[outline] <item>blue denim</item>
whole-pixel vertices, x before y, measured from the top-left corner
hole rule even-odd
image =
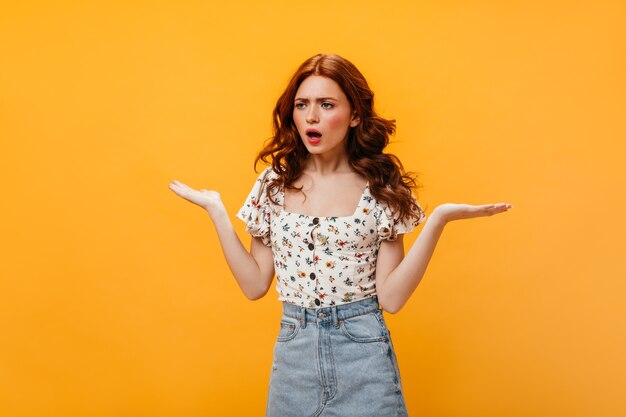
[[[403,393],[398,365],[391,338],[376,296],[372,296],[358,301],[335,306],[311,309],[284,302],[279,331],[274,349],[266,413],[266,417],[307,417],[311,416],[330,417],[385,417],[408,416]]]

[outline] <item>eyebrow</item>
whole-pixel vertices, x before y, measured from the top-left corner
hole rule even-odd
[[[339,101],[335,98],[331,97],[319,97],[321,98],[317,98],[316,101],[321,101],[328,100]],[[306,98],[299,97],[294,99],[296,100],[294,101],[303,101],[307,102],[310,101]]]

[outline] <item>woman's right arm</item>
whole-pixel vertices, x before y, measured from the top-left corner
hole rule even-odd
[[[201,207],[207,211],[217,232],[225,259],[239,286],[248,299],[255,300],[262,298],[268,291],[274,275],[273,253],[271,249],[263,244],[261,238],[252,237],[250,252],[247,251],[236,233],[218,192],[209,190],[196,190],[174,179],[168,187],[181,197]]]

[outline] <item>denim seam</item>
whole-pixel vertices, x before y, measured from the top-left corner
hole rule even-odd
[[[332,374],[332,380],[333,382],[331,386],[331,391],[326,401],[331,400],[336,395],[337,389],[337,377],[335,364],[331,341],[332,339],[329,333],[328,338],[328,350],[330,361],[330,366]]]
[[[320,383],[323,388],[325,388],[325,378],[322,360],[321,347],[321,337],[322,337],[319,325],[317,327],[317,363],[318,375],[320,379]]]
[[[394,376],[394,382],[396,386],[396,391],[400,391],[400,381],[399,368],[395,359],[395,353],[390,336],[387,341],[388,349],[387,356],[391,364],[393,370]]]
[[[322,388],[322,397],[318,408],[311,417],[315,417],[319,416],[322,412],[325,406],[327,400],[326,397],[326,390],[323,366],[322,360],[321,349],[321,342],[322,336],[321,329],[318,323],[317,330],[317,338],[318,342],[317,355],[317,364],[318,376],[320,380]]]

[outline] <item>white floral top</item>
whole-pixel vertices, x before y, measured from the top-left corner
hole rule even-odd
[[[267,195],[268,188],[266,183],[257,201],[262,183],[278,176],[270,165],[259,175],[248,197],[236,216],[246,223],[246,232],[260,239],[273,250],[276,276],[276,288],[279,294],[279,300],[309,308],[318,308],[356,301],[376,294],[375,273],[377,254],[382,240],[395,240],[398,234],[409,233],[427,217],[413,196],[414,201],[420,209],[421,217],[417,220],[404,222],[393,216],[390,208],[385,204],[377,202],[370,193],[367,184],[353,215],[338,217],[317,217],[284,211],[284,193],[282,189],[272,196],[279,204],[273,204]]]

